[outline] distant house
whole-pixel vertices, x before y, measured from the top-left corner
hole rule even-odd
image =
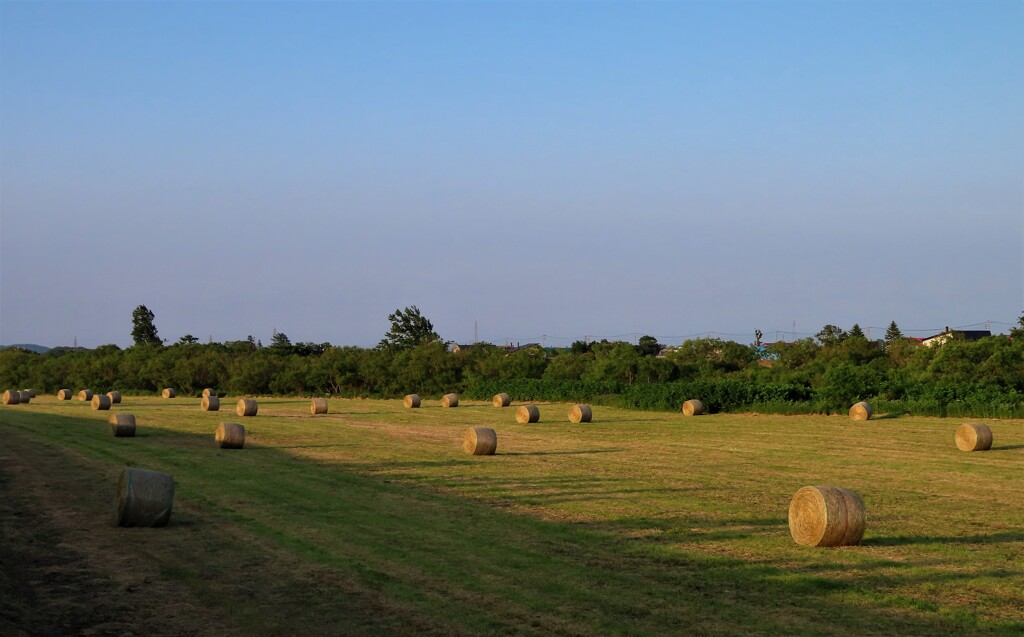
[[[923,338],[920,343],[927,347],[931,347],[944,344],[951,339],[955,339],[971,341],[975,341],[992,335],[990,330],[952,330],[947,326],[944,331],[933,336]]]

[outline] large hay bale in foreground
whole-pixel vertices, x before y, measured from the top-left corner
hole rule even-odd
[[[166,399],[171,398],[176,398],[176,393],[175,389],[171,388],[166,388],[162,391],[161,396]]]
[[[57,394],[57,398],[60,400],[71,400],[73,393],[70,389],[60,389]]]
[[[534,405],[521,405],[516,411],[516,419],[518,423],[522,424],[539,422],[540,416],[539,409]]]
[[[218,425],[215,435],[215,440],[218,446],[223,449],[243,449],[245,440],[245,431],[244,426],[238,423],[228,422],[223,422]]]
[[[441,400],[441,406],[445,408],[456,408],[459,404],[459,400],[457,394],[453,393],[449,393],[444,395]]]
[[[311,415],[326,414],[328,413],[328,403],[326,398],[322,397],[312,397],[310,407]]]
[[[505,393],[500,393],[493,396],[492,401],[492,405],[497,408],[509,407],[511,400],[509,394]]]
[[[125,413],[116,413],[109,417],[108,422],[111,426],[112,433],[114,437],[134,437],[136,430],[136,420],[134,415]]]
[[[111,391],[106,394],[110,400],[112,404],[120,404],[122,401],[122,397],[119,391]]]
[[[592,410],[590,406],[586,404],[575,404],[570,410],[568,416],[570,422],[577,423],[588,423],[592,421]]]
[[[693,399],[684,402],[682,408],[682,413],[687,416],[697,416],[705,414],[705,406],[701,400]]]
[[[20,403],[20,392],[15,390],[5,390],[2,397],[2,403],[5,405],[16,405]]]
[[[987,425],[980,423],[961,424],[958,428],[955,435],[955,441],[958,448],[963,451],[983,451],[988,450],[992,447],[993,438],[991,430]]]
[[[208,397],[212,396],[217,397],[217,391],[211,388],[204,388],[201,395],[203,397]]]
[[[27,404],[31,402],[31,396],[27,390],[23,390],[16,392],[18,395],[20,404]]]
[[[163,527],[169,522],[174,499],[174,482],[172,476],[160,472],[136,468],[125,468],[122,472],[118,483],[114,518],[116,525],[124,527]]]
[[[403,403],[406,408],[419,408],[421,404],[421,399],[419,395],[415,394],[409,394],[404,397]]]
[[[93,397],[93,392],[89,389],[84,389],[79,391],[77,396],[80,401],[85,402],[91,401]]]
[[[862,401],[855,404],[850,408],[849,413],[850,418],[855,421],[870,420],[873,414],[872,408],[870,404],[864,401]]]
[[[472,427],[466,430],[464,437],[463,447],[466,452],[473,455],[492,455],[496,452],[497,440],[496,432],[493,429],[484,427]]]
[[[206,411],[219,411],[220,403],[220,399],[216,396],[203,396],[201,400],[201,410]]]
[[[258,412],[258,402],[254,399],[242,398],[237,402],[236,409],[236,414],[241,417],[249,417],[256,416]]]
[[[101,395],[97,394],[92,397],[91,404],[93,410],[109,410],[111,406],[111,399],[106,395]]]
[[[817,547],[829,547],[855,545],[861,541],[865,530],[866,516],[864,504],[858,493],[850,489],[830,486],[810,486],[799,489],[792,499],[789,510],[789,525],[792,537],[799,544]]]

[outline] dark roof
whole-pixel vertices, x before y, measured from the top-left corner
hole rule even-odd
[[[948,330],[938,334],[924,338],[923,340],[928,340],[947,335],[969,341],[975,341],[992,335],[990,330]]]

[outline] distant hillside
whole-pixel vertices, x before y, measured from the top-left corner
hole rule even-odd
[[[0,345],[0,349],[13,348],[20,348],[42,354],[49,352],[51,348],[36,344],[13,344],[5,346]]]

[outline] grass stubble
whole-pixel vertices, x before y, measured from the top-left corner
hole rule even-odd
[[[450,410],[431,399],[414,411],[395,401],[331,399],[329,414],[311,417],[308,399],[261,398],[259,416],[247,419],[245,450],[217,450],[212,434],[225,415],[200,411],[199,400],[127,396],[114,410],[136,414],[137,437],[118,440],[87,405],[48,397],[0,411],[0,434],[8,445],[0,470],[17,461],[49,484],[29,491],[27,505],[59,512],[60,543],[75,549],[115,587],[155,591],[144,619],[173,633],[191,620],[196,634],[292,635],[300,625],[304,634],[822,634],[1023,634],[1024,626],[1024,421],[992,421],[995,443],[988,453],[963,453],[953,443],[957,419],[900,417],[854,423],[841,416],[681,415],[596,408],[592,424],[568,423],[568,404],[540,404],[541,423],[517,424],[512,411],[469,400]],[[867,505],[867,531],[861,546],[815,550],[792,542],[785,517],[792,494],[806,485],[841,485],[858,491]],[[171,473],[178,484],[174,515],[166,529],[117,529],[108,524],[116,476],[125,464]],[[460,446],[468,426],[491,426],[499,436],[496,456],[468,456]],[[167,606],[188,609],[168,618]]]

